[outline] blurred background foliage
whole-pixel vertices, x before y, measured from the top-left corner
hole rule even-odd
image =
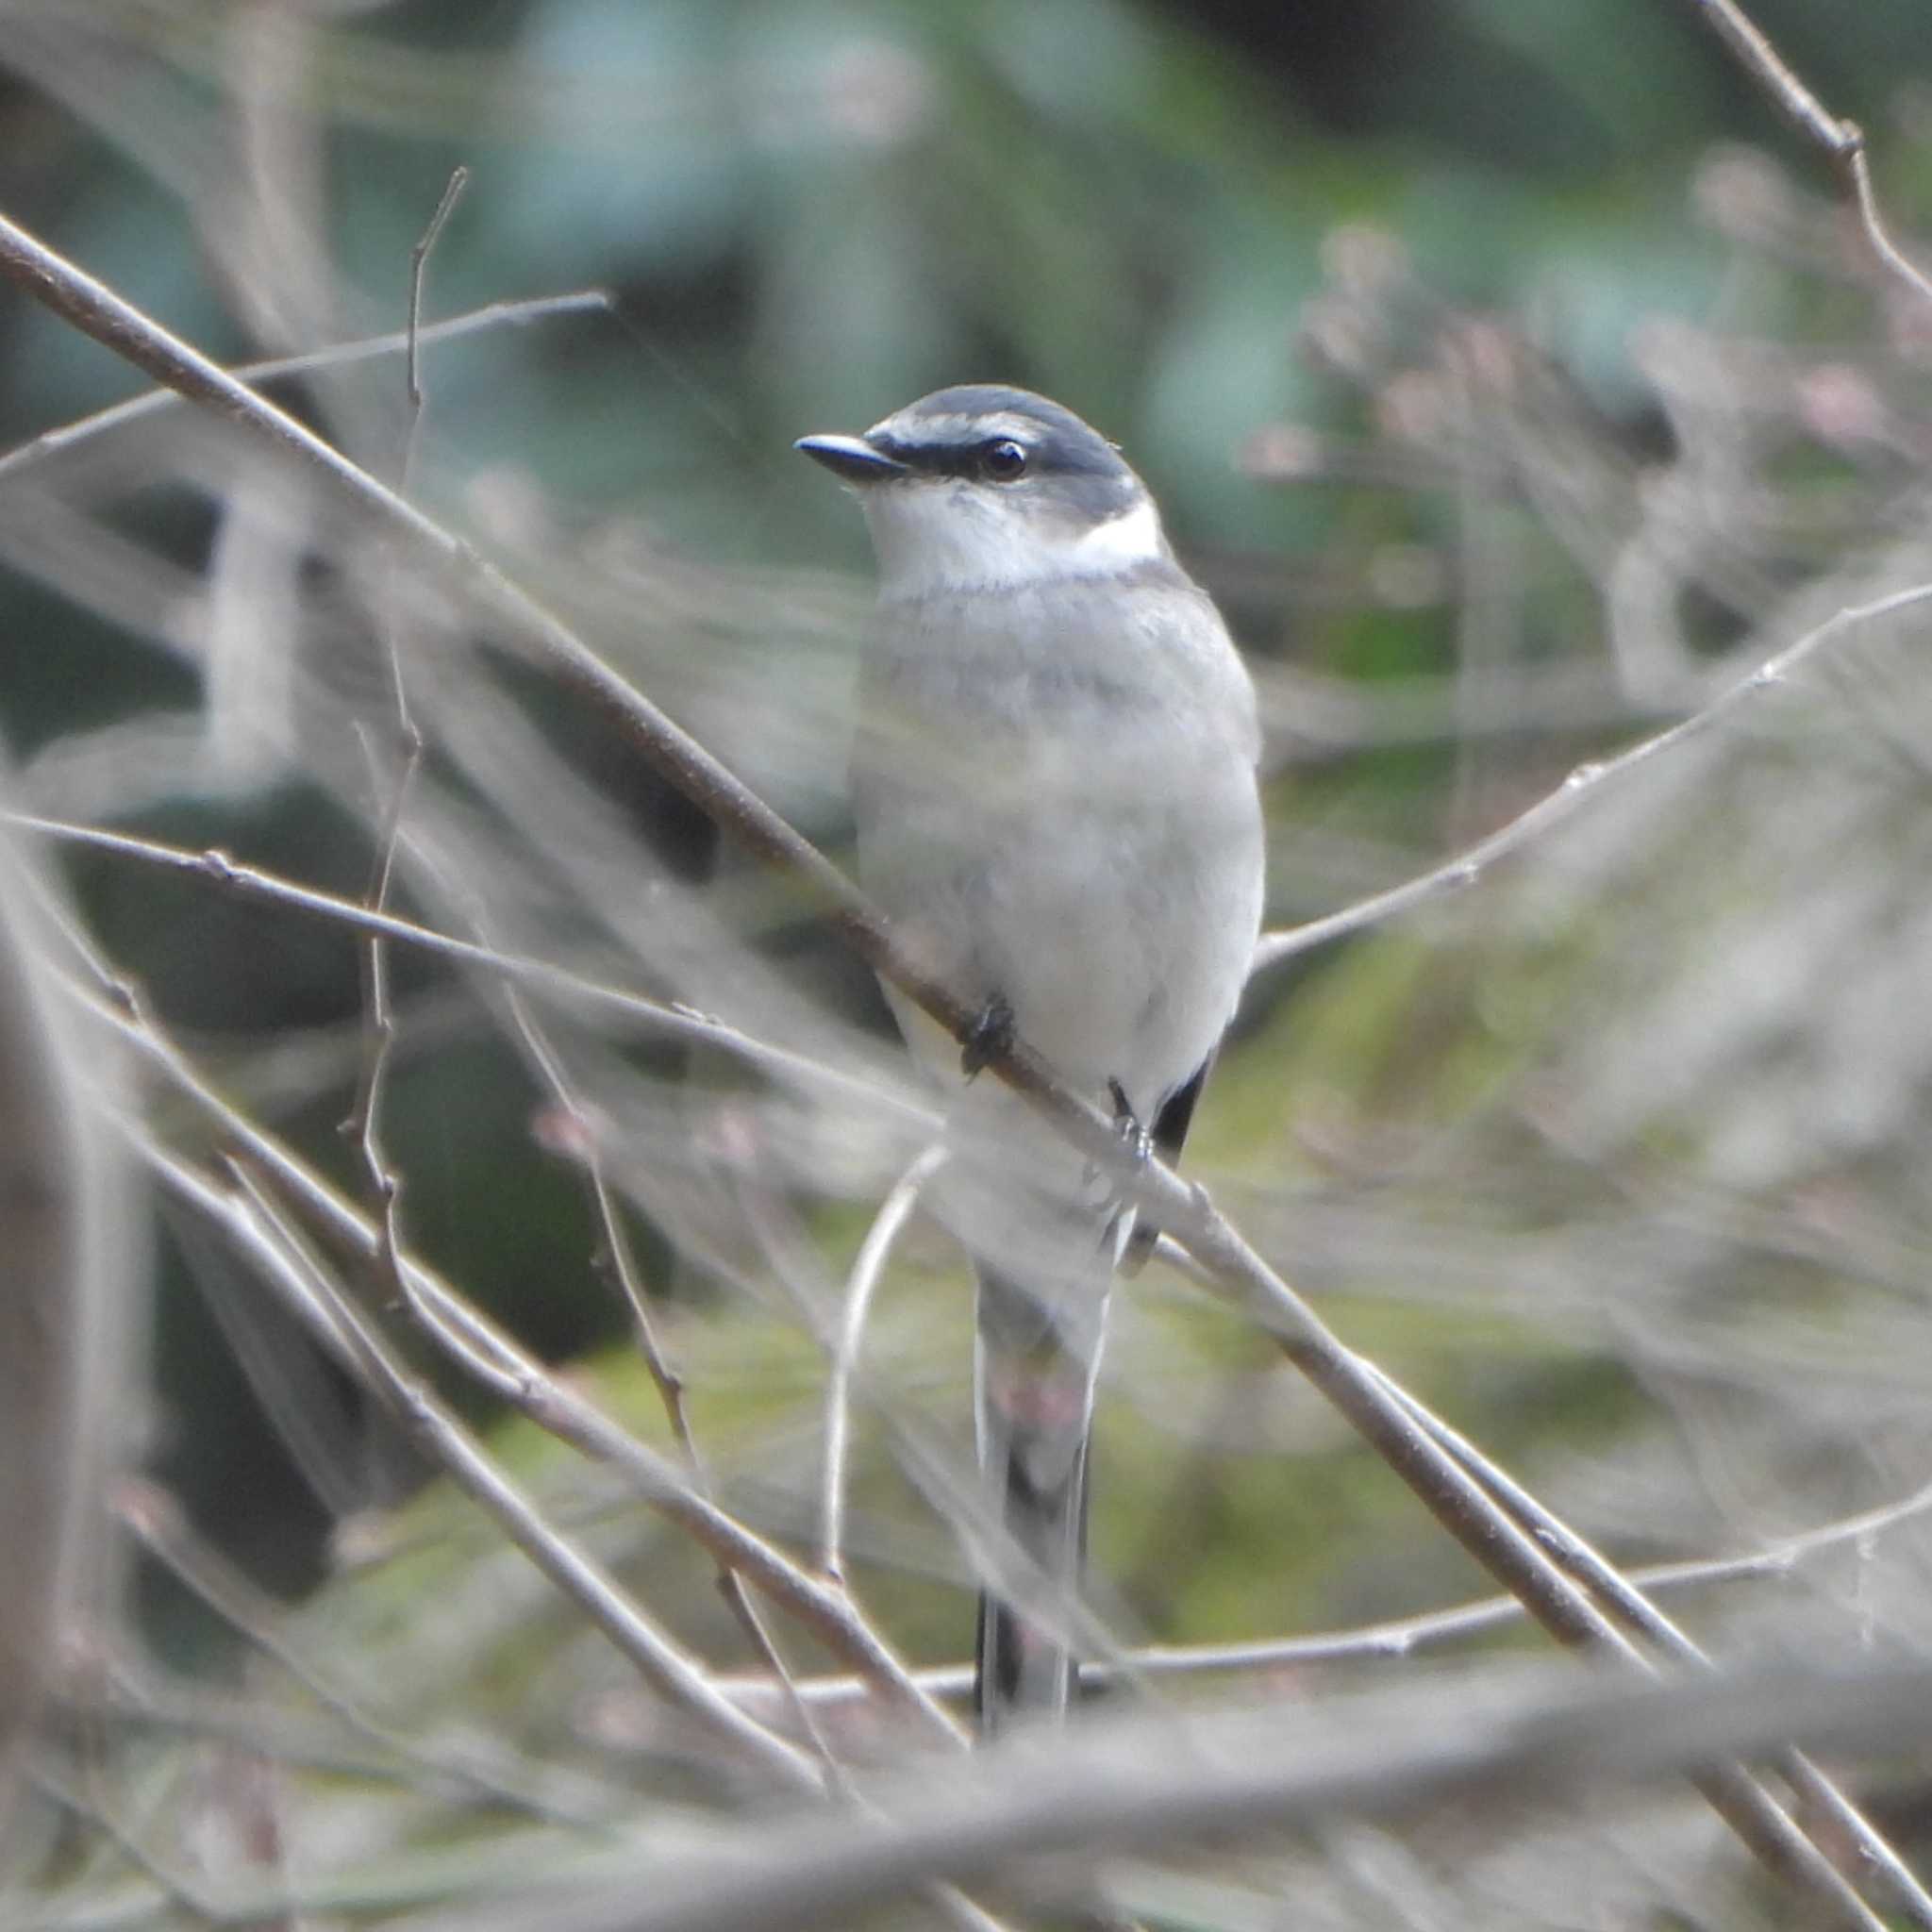
[[[431,350],[414,441],[399,358],[311,375],[277,391],[380,476],[470,533],[812,834],[842,849],[842,696],[869,589],[859,519],[788,446],[963,378],[1017,381],[1062,399],[1124,443],[1250,653],[1268,724],[1273,924],[1319,916],[1467,846],[1591,759],[1680,716],[1836,609],[1924,576],[1932,308],[1879,272],[1822,168],[1674,0],[1373,0],[1270,8],[1124,0],[0,0],[0,208],[221,359],[283,355],[400,327],[413,248],[456,164],[472,177],[429,265],[429,314],[597,286],[611,308],[502,327]],[[1922,1466],[1927,1070],[1924,678],[1908,615],[1865,627],[1797,704],[1763,703],[1424,918],[1308,953],[1257,979],[1190,1154],[1244,1226],[1343,1329],[1630,1559],[1726,1549],[1892,1495]],[[381,682],[351,568],[259,462],[175,416],[0,477],[0,712],[28,808],[142,829],[360,894],[369,826],[311,741]],[[1230,1637],[1407,1613],[1478,1590],[1478,1578],[1309,1394],[1192,1296],[1152,1275],[1121,1311],[1094,1533],[1121,1625],[1170,1639]],[[369,1526],[421,1474],[384,1425],[252,1299],[203,1235],[167,1225],[142,1459],[257,1581],[298,1594],[344,1565],[377,1581],[320,1599],[315,1635],[413,1614],[421,1574],[369,1557],[453,1528]],[[542,1094],[473,991],[407,960],[390,1131],[412,1241],[547,1357],[579,1358],[628,1333]],[[93,929],[248,1107],[335,1174],[362,1050],[357,958],[341,936],[105,856],[66,859]],[[634,1230],[734,1496],[781,1532],[808,1534],[818,1355],[640,1185]],[[696,887],[798,996],[890,1042],[868,981],[576,708],[509,677],[532,730],[675,880]],[[1919,0],[1757,0],[1757,18],[1828,104],[1868,126],[1884,203],[1905,235],[1932,204],[1932,17]],[[960,1559],[874,1439],[855,1540],[883,1624],[921,1657],[963,1647]],[[964,1301],[953,1257],[916,1234],[874,1340],[883,1380],[963,1453]],[[16,295],[0,300],[0,449],[135,391],[132,373]],[[889,1172],[874,1152],[786,1199],[827,1281],[848,1261]],[[1908,1635],[1922,1553],[1825,1577],[1803,1607]],[[142,1612],[161,1655],[232,1669],[233,1631],[151,1570]],[[517,1638],[568,1692],[551,1707],[559,1737],[613,1679],[565,1649],[550,1605]],[[741,1125],[725,1081],[717,1111],[641,1125],[624,1146],[703,1167]],[[664,1574],[663,1532],[617,1509],[613,1551],[637,1574]],[[729,1650],[701,1569],[685,1557],[687,1633]],[[642,1380],[619,1346],[593,1372],[648,1429]],[[653,1091],[707,1090],[702,1064],[631,1056]],[[472,1703],[510,1667],[481,1641],[461,1658]]]

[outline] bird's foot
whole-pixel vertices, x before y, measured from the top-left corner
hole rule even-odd
[[[961,1046],[960,1062],[963,1074],[969,1082],[994,1060],[1010,1052],[1017,1038],[1015,1015],[1010,1005],[1003,994],[995,993],[986,1003],[975,1017]]]
[[[1128,1200],[1132,1181],[1116,1174],[1108,1178],[1108,1189],[1112,1205],[1102,1244],[1111,1255],[1117,1269],[1132,1255],[1134,1264],[1125,1271],[1135,1273],[1144,1258],[1133,1240],[1138,1215]],[[1108,1086],[1113,1108],[1115,1131],[1136,1174],[1144,1169],[1155,1157],[1153,1137],[1141,1124],[1118,1079],[1109,1079]],[[1089,1169],[1090,1182],[1100,1177],[1097,1163]]]
[[[1111,1077],[1108,1084],[1114,1109],[1115,1129],[1136,1167],[1145,1167],[1154,1156],[1153,1138],[1135,1112],[1120,1081]]]

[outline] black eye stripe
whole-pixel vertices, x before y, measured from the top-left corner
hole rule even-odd
[[[1041,453],[1014,437],[976,438],[968,442],[921,443],[898,438],[875,435],[867,439],[875,449],[916,471],[930,475],[983,480],[992,474],[988,465],[988,453],[994,448],[1010,448],[1021,452],[1021,465],[1002,480],[1010,480],[1039,461]]]

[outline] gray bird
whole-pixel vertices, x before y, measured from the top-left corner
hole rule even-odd
[[[1150,492],[1110,442],[1061,406],[1017,388],[970,384],[930,393],[858,436],[812,435],[795,445],[854,489],[865,511],[880,571],[879,622],[866,656],[852,776],[860,879],[925,970],[984,1015],[965,1054],[916,1008],[886,989],[909,1047],[947,1088],[949,1158],[937,1188],[936,1209],[973,1255],[976,1276],[975,1420],[981,1469],[1008,1534],[980,1606],[976,1701],[988,1732],[1015,1713],[1064,1712],[1077,1685],[1070,1637],[1084,1554],[1088,1441],[1109,1286],[1153,1241],[1082,1159],[1003,1084],[971,1078],[992,1046],[1013,1033],[1042,1054],[1065,1081],[1173,1159],[1247,974],[1262,908],[1263,832],[1256,773],[1258,735],[1253,688],[1212,601],[1175,563]]]

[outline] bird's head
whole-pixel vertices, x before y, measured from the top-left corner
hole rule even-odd
[[[939,390],[879,422],[861,436],[808,435],[795,444],[856,491],[864,508],[880,566],[882,594],[891,600],[956,591],[998,591],[1057,580],[1113,576],[1171,557],[1155,505],[1145,487],[1112,444],[1070,410],[1036,393],[999,385],[964,385]]]

